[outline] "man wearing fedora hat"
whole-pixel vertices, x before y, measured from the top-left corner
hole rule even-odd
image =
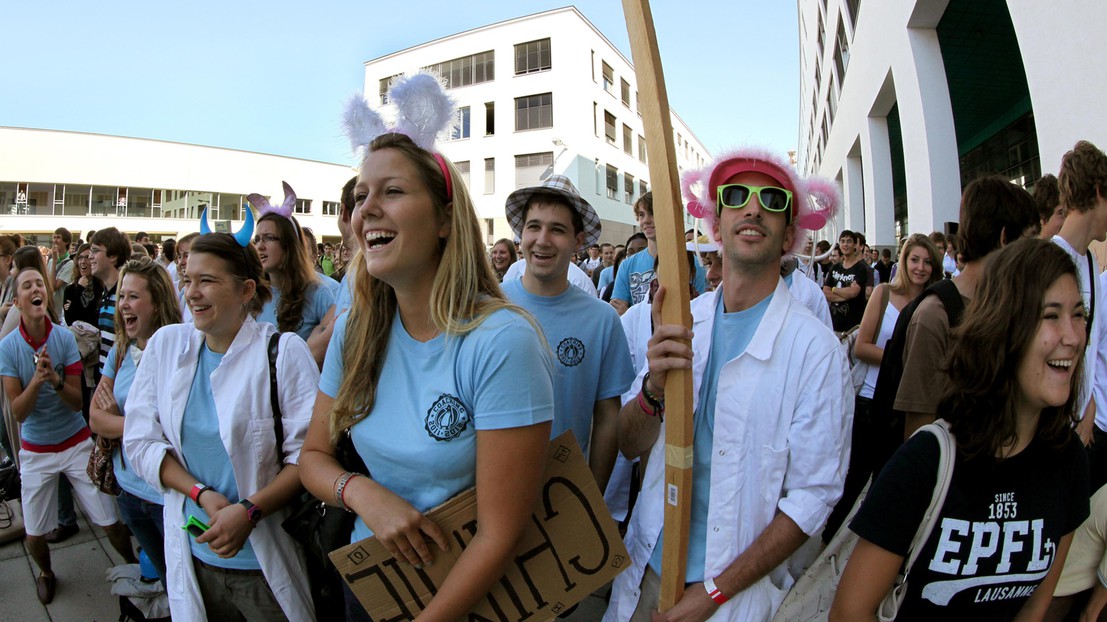
[[[536,186],[516,190],[507,198],[506,216],[515,234],[521,239],[521,250],[528,267],[521,278],[504,282],[502,288],[508,298],[531,313],[537,320],[557,361],[557,371],[554,376],[555,405],[552,438],[571,428],[588,461],[601,491],[605,488],[616,458],[617,448],[616,420],[620,405],[619,396],[628,390],[634,375],[626,339],[617,314],[608,304],[570,285],[567,271],[576,251],[594,244],[600,237],[600,220],[592,206],[580,196],[570,180],[560,175],[553,175]]]

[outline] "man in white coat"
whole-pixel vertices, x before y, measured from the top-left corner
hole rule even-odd
[[[784,157],[749,149],[723,155],[702,174],[702,196],[685,197],[693,216],[701,216],[724,251],[721,287],[692,301],[693,326],[662,325],[658,311],[647,355],[648,365],[639,376],[640,397],[627,403],[620,412],[620,449],[627,458],[649,455],[639,499],[626,538],[632,566],[616,579],[605,620],[763,620],[769,620],[794,581],[789,562],[801,545],[822,528],[843,487],[853,403],[847,367],[834,334],[791,295],[779,273],[781,257],[801,244],[806,230],[820,229],[841,202],[836,187],[822,179],[801,180]],[[666,451],[663,425],[665,375],[673,368],[692,369],[694,425],[692,508],[684,596],[672,609],[657,615],[660,581]],[[654,308],[660,310],[661,290]]]

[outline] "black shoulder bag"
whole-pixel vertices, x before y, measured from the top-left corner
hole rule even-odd
[[[355,513],[329,506],[306,491],[292,504],[290,514],[280,525],[304,551],[314,609],[318,620],[345,620],[342,578],[328,557],[328,553],[348,544],[357,517]],[[275,333],[270,337],[268,349],[270,384],[270,398],[273,412],[279,465],[283,468],[283,430],[277,381],[277,357],[281,333]],[[360,473],[368,473],[365,464],[355,449],[348,430],[341,434],[336,449],[336,457],[344,469]]]

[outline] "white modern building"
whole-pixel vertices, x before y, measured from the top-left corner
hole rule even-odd
[[[634,71],[630,62],[573,6],[493,24],[411,47],[365,63],[365,97],[373,107],[382,104],[392,77],[427,67],[442,75],[459,106],[458,128],[448,140],[440,141],[441,149],[462,170],[484,225],[487,244],[512,235],[503,211],[507,196],[516,188],[530,186],[552,173],[568,176],[601,216],[604,228],[602,240],[620,244],[635,231],[632,203],[649,188],[648,159]],[[672,119],[680,169],[702,165],[710,155],[690,129],[673,112]]]
[[[877,244],[890,245],[906,234],[956,228],[962,187],[981,175],[998,174],[1029,187],[1044,173],[1057,173],[1062,155],[1082,138],[1107,148],[1107,127],[1102,122],[1102,107],[1107,98],[1107,83],[1095,76],[1107,54],[1107,40],[1094,25],[1107,23],[1107,2],[1081,0],[799,0],[801,90],[798,163],[802,171],[818,173],[841,183],[846,205],[843,227],[863,231]]]
[[[21,233],[40,243],[48,243],[53,230],[62,226],[82,237],[89,231],[113,226],[129,234],[145,231],[156,240],[198,231],[200,211],[207,206],[213,228],[237,230],[242,223],[247,195],[256,192],[282,201],[281,180],[287,180],[297,193],[296,216],[303,226],[311,227],[319,239],[338,239],[337,215],[342,185],[357,172],[348,166],[243,151],[153,140],[72,132],[6,127],[0,127],[0,233]]]

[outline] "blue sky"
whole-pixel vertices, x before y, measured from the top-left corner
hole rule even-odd
[[[344,98],[363,89],[363,61],[479,26],[563,6],[565,2],[488,0],[469,2],[416,1],[404,3],[362,2],[253,2],[108,2],[15,0],[4,7],[4,50],[0,58],[4,86],[0,100],[0,125],[92,132],[194,143],[349,164],[349,148],[338,127]],[[795,0],[653,0],[652,6],[671,105],[710,150],[746,143],[764,145],[783,151],[796,148],[799,88],[797,7]],[[619,0],[580,0],[574,5],[630,59],[628,38]]]

